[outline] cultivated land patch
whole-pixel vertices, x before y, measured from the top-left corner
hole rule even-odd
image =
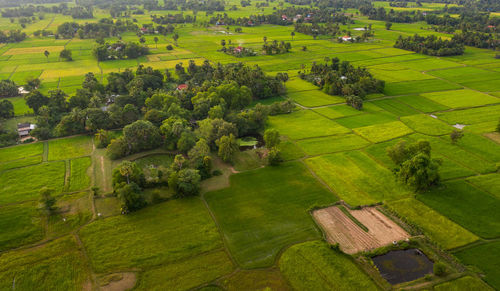
[[[303,106],[308,107],[312,107],[328,105],[340,103],[344,103],[345,99],[341,97],[329,95],[319,90],[311,90],[307,91],[304,91],[288,93],[288,97]]]
[[[70,138],[58,139],[49,141],[48,145],[49,149],[48,160],[62,160],[74,158],[84,156],[90,155],[92,151],[92,138],[89,136],[78,136]]]
[[[355,218],[357,222],[347,215],[337,206],[331,206],[331,207],[315,210],[312,214],[314,218],[326,234],[327,241],[332,244],[338,243],[342,251],[349,254],[353,254],[382,247],[396,241],[407,239],[411,236],[394,222],[381,213],[374,207],[366,207],[359,210],[347,210],[351,216]],[[366,228],[362,229],[357,223],[363,224]]]
[[[426,80],[386,83],[384,90],[384,94],[391,96],[411,94],[415,94],[427,92],[443,91],[448,90],[459,89],[463,87],[443,80],[435,79],[426,79]]]
[[[426,93],[420,94],[423,96],[431,100],[451,108],[461,108],[468,107],[485,105],[490,104],[500,103],[500,99],[486,94],[471,90],[467,89],[461,90],[456,90],[441,92]]]
[[[439,284],[433,287],[435,291],[446,291],[473,290],[494,290],[490,286],[486,284],[480,279],[476,277],[465,276],[458,279],[451,281]]]
[[[442,135],[450,133],[453,129],[452,127],[441,121],[437,120],[437,119],[425,114],[418,114],[416,115],[404,116],[399,119],[403,122],[409,127],[418,132],[429,135]]]
[[[353,129],[356,133],[362,136],[372,142],[376,143],[380,142],[385,141],[413,133],[414,132],[403,123],[399,121],[395,121],[386,123],[361,127]]]
[[[357,135],[353,134],[342,135],[307,139],[297,141],[298,146],[302,148],[308,155],[316,155],[328,153],[358,149],[362,148],[370,144],[369,142]]]
[[[477,268],[485,275],[484,280],[493,287],[498,290],[500,287],[500,241],[496,241],[476,246],[459,251],[453,254],[462,262],[467,265],[471,265]]]

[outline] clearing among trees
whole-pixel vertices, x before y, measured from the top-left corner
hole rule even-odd
[[[347,215],[339,206],[331,206],[326,208],[316,210],[312,213],[314,218],[324,231],[328,242],[333,244],[338,243],[342,251],[348,254],[352,254],[381,247],[396,241],[405,240],[411,236],[398,225],[380,212],[374,207],[366,207],[359,210],[346,210],[351,216]]]

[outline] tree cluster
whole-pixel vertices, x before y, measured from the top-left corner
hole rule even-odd
[[[92,53],[97,59],[99,61],[103,61],[119,59],[135,59],[141,56],[149,54],[149,47],[132,42],[123,42],[119,41],[111,44],[108,43],[98,44],[93,48]]]
[[[11,30],[6,33],[2,31],[0,31],[0,43],[8,43],[19,42],[23,41],[27,37],[26,33],[22,32],[19,30]]]
[[[269,43],[265,41],[262,47],[262,50],[264,54],[269,55],[273,55],[287,53],[290,51],[291,47],[291,43],[289,42],[282,41],[278,42],[277,40],[274,40]]]
[[[427,37],[416,35],[404,38],[400,35],[393,47],[433,56],[443,56],[462,55],[465,49],[463,44],[454,39],[450,40],[444,40],[433,35],[425,36]]]
[[[56,37],[61,38],[72,38],[77,36],[81,39],[100,38],[104,38],[108,37],[117,36],[122,33],[127,31],[138,32],[138,26],[130,20],[121,20],[119,19],[115,21],[111,19],[101,19],[96,23],[86,23],[81,25],[77,23],[73,22],[67,22],[62,24],[57,27]]]

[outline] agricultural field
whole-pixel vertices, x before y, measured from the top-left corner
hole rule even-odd
[[[115,0],[93,1],[91,18],[78,18],[71,8],[83,8],[78,0],[62,12],[59,4],[42,1],[0,4],[0,82],[0,101],[12,104],[12,113],[0,108],[0,238],[0,290],[271,290],[499,290],[500,286],[500,62],[498,51],[499,6],[483,0],[454,3],[368,1],[374,9],[370,17],[357,1],[236,1],[189,1],[172,10],[167,0],[156,3],[141,0],[118,7]],[[391,285],[374,265],[372,258],[395,250],[415,248],[446,268],[446,275],[429,274],[414,281]],[[431,158],[437,159],[440,182],[418,190],[400,176],[406,164],[388,155],[388,148],[404,141],[408,145],[418,141],[429,141]],[[498,50],[465,45],[463,53],[448,56],[394,47],[398,39],[417,35],[451,39],[465,27],[489,39],[482,42]],[[41,82],[37,90],[48,99],[30,99],[31,93],[1,95],[7,82],[29,89],[33,78]],[[150,50],[131,57],[110,44],[132,42]],[[31,6],[39,6],[32,17],[3,16],[7,9]],[[19,137],[18,124],[28,122],[37,126],[26,143]],[[454,20],[443,25],[430,24],[429,19],[447,14]],[[26,34],[24,40],[5,40],[14,29]],[[405,170],[416,176],[428,173],[416,170],[423,162]],[[266,46],[290,45],[287,51],[266,50]],[[74,23],[67,36],[58,31],[67,22]],[[315,65],[333,64],[315,76]],[[242,48],[254,50],[255,55],[237,54]],[[249,137],[259,142],[254,146],[242,143]],[[70,49],[72,61],[59,54]],[[383,83],[368,85],[372,76]],[[108,56],[99,56],[100,43]],[[482,21],[461,14],[466,11]],[[66,95],[54,96],[57,88]],[[400,156],[414,155],[409,149]],[[164,19],[153,23],[154,16]]]

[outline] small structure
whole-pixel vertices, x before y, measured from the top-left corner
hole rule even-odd
[[[178,84],[177,90],[184,90],[188,88],[188,85],[186,84],[180,84],[179,86]]]
[[[25,88],[21,86],[19,87],[18,88],[18,92],[20,95],[24,95],[30,93],[29,91],[25,90]]]
[[[287,15],[283,14],[281,17],[283,21],[287,21],[288,19]]]
[[[347,41],[351,41],[352,39],[353,38],[347,35],[346,35],[342,37],[341,36],[342,41],[345,41],[343,42]]]
[[[19,139],[22,143],[23,142],[28,139],[32,138],[30,134],[30,133],[36,126],[35,124],[27,123],[19,123],[17,127],[18,131]]]

